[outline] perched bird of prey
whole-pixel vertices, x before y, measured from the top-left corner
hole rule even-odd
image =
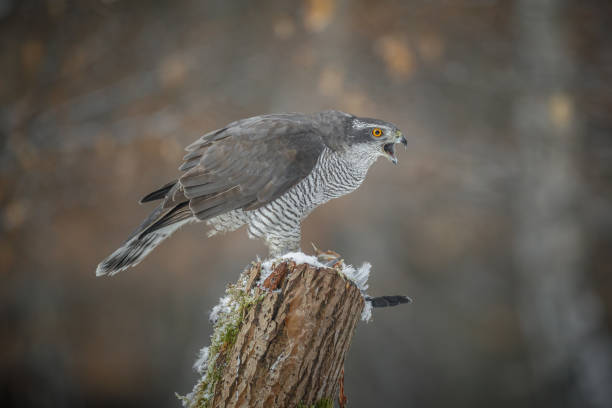
[[[159,200],[160,204],[129,237],[123,245],[98,265],[96,275],[112,275],[137,264],[160,243],[183,225],[197,221],[205,221],[210,228],[209,236],[222,232],[233,231],[246,224],[250,238],[264,238],[272,257],[300,250],[301,222],[319,205],[353,191],[361,185],[369,168],[380,155],[397,164],[394,145],[400,141],[406,147],[406,139],[395,125],[381,120],[358,117],[338,111],[327,111],[312,114],[289,113],[264,115],[236,121],[222,128],[206,134],[186,148],[187,153],[179,170],[183,172],[180,177],[141,199],[141,203]]]

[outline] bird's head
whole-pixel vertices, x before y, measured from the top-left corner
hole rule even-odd
[[[397,158],[395,154],[395,143],[401,143],[406,147],[408,142],[400,130],[394,124],[377,119],[353,117],[348,123],[347,136],[348,134],[351,144],[363,144],[374,151],[373,152],[380,156],[384,156],[397,165]]]

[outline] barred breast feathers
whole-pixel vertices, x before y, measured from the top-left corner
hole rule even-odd
[[[267,241],[271,249],[271,255],[280,255],[285,252],[299,250],[301,234],[301,221],[307,217],[315,208],[334,198],[342,196],[353,191],[361,185],[371,164],[375,161],[377,156],[370,151],[359,147],[355,147],[341,152],[335,152],[329,149],[324,149],[311,173],[304,179],[293,187],[286,193],[268,204],[253,211],[247,211],[241,214],[233,212],[227,216],[234,221],[229,223],[232,227],[239,224],[248,223],[248,233],[251,238],[261,237]],[[220,220],[216,224],[217,230],[221,226],[225,231],[227,220]]]

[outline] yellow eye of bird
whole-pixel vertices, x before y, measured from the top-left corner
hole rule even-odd
[[[383,133],[381,129],[379,128],[376,128],[372,129],[372,135],[375,137],[381,137]]]

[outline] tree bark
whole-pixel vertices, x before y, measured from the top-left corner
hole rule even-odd
[[[283,262],[277,266],[260,287],[256,285],[261,269],[260,264],[255,264],[248,271],[247,290],[254,289],[256,295],[263,295],[257,303],[250,308],[243,319],[233,346],[220,354],[216,362],[220,375],[211,397],[209,407],[294,407],[300,404],[311,405],[323,400],[333,401],[338,393],[345,359],[356,325],[364,305],[364,300],[359,289],[350,281],[345,279],[336,269],[318,268],[305,264],[296,265],[292,262]]]

